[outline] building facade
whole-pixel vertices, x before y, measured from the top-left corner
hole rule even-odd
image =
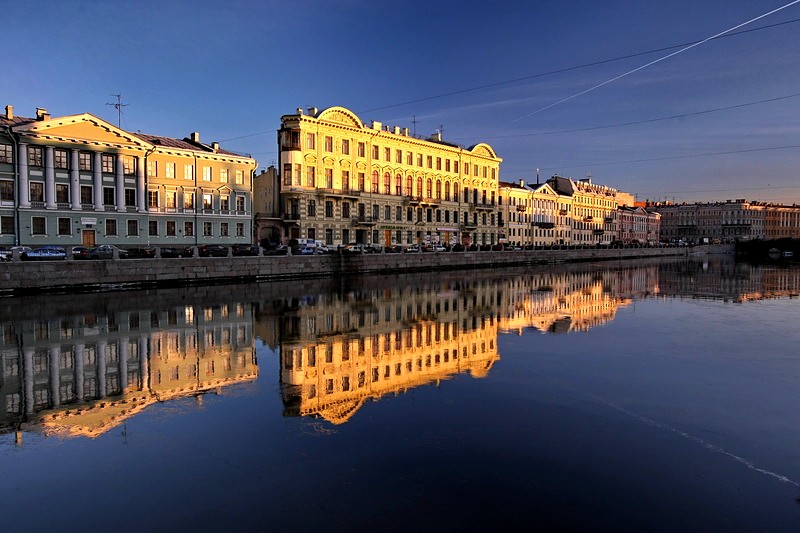
[[[630,195],[608,186],[593,183],[590,178],[577,180],[558,176],[554,176],[546,182],[560,195],[568,196],[572,198],[570,215],[571,237],[572,244],[580,245],[601,244],[608,244],[617,237],[616,218],[615,214],[617,207],[629,201]]]
[[[7,106],[5,114],[0,119],[0,244],[83,246],[112,244],[124,247],[149,245],[188,246],[204,243],[249,243],[252,239],[252,179],[256,163],[254,159],[221,149],[217,143],[202,144],[197,132],[183,139],[128,132],[87,113],[53,118],[41,107],[33,118],[15,116],[11,106]]]
[[[728,242],[738,240],[763,239],[765,235],[765,220],[766,204],[739,199],[720,202],[685,204],[654,204],[651,209],[661,214],[661,238],[668,240],[682,240],[700,243],[707,241]]]
[[[616,211],[617,239],[627,244],[636,243],[657,243],[660,238],[660,223],[661,215],[656,212],[651,212],[640,206],[635,207],[623,206]]]
[[[285,225],[284,240],[304,238],[324,241],[328,245],[359,243],[388,246],[421,243],[464,244],[492,244],[498,241],[496,201],[500,159],[489,145],[482,143],[466,148],[442,141],[440,133],[425,139],[411,135],[407,128],[389,127],[375,121],[368,125],[352,112],[342,107],[332,107],[322,111],[297,109],[297,114],[283,116],[278,134],[282,211]]]

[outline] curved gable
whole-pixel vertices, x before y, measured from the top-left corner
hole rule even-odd
[[[316,116],[320,120],[342,124],[359,128],[363,128],[363,123],[353,112],[343,107],[337,106],[325,109]]]
[[[497,158],[495,151],[489,145],[485,143],[479,143],[467,149],[472,152],[476,155],[493,158]]]

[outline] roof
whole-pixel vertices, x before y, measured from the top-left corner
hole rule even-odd
[[[24,117],[18,116],[14,116],[14,118],[10,120],[4,116],[0,116],[0,124],[13,127],[30,123],[37,120],[34,118]]]

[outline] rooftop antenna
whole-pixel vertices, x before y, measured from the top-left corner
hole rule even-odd
[[[416,135],[416,124],[420,122],[418,121],[417,121],[416,117],[414,114],[412,121],[411,121],[413,125],[413,133],[415,137]]]
[[[118,126],[121,130],[121,124],[122,108],[127,106],[130,104],[123,104],[121,101],[121,94],[112,94],[110,95],[116,98],[116,102],[106,103],[106,105],[112,106],[117,110],[118,114]]]
[[[536,168],[536,184],[539,185],[540,183],[539,178],[540,180],[540,169],[538,168]]]
[[[443,141],[444,126],[440,124],[439,130],[440,136],[442,139]]]

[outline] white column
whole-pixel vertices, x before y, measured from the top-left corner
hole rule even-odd
[[[146,168],[146,158],[144,157],[138,159],[137,168],[137,194],[138,210],[141,214],[147,212],[147,205],[145,177]]]
[[[70,175],[70,194],[71,206],[73,210],[81,210],[80,195],[79,164],[79,152],[76,148],[71,150]]]
[[[128,377],[127,368],[129,353],[129,340],[126,336],[118,341],[119,367],[120,390],[121,394],[127,392],[128,386]]]
[[[124,194],[125,187],[124,186],[124,164],[122,155],[117,155],[115,184],[116,186],[116,207],[118,212],[125,212],[126,210]]]
[[[50,380],[51,400],[52,406],[56,407],[60,405],[60,379],[59,366],[60,346],[52,346],[49,351],[49,362]]]
[[[45,207],[48,209],[56,209],[55,192],[55,182],[54,159],[54,148],[51,146],[45,146]]]
[[[84,384],[85,378],[84,374],[85,370],[85,364],[84,344],[78,344],[74,346],[75,368],[75,373],[76,395],[78,401],[84,401]]]
[[[99,152],[95,152],[94,155],[93,167],[94,207],[95,211],[101,211],[105,208],[103,207],[102,172],[102,154]]]
[[[139,340],[139,354],[140,364],[141,386],[142,391],[150,391],[149,378],[149,363],[148,342],[148,338],[143,336]]]
[[[23,355],[24,377],[25,410],[27,414],[32,414],[34,410],[33,379],[33,360],[34,350],[30,349],[25,350]]]
[[[19,181],[18,185],[19,201],[19,206],[22,208],[30,208],[30,194],[28,168],[28,143],[20,143],[18,147],[17,162]]]
[[[106,368],[107,346],[107,342],[104,340],[99,340],[96,347],[97,363],[98,398],[105,398],[107,394],[106,378],[107,366]]]

